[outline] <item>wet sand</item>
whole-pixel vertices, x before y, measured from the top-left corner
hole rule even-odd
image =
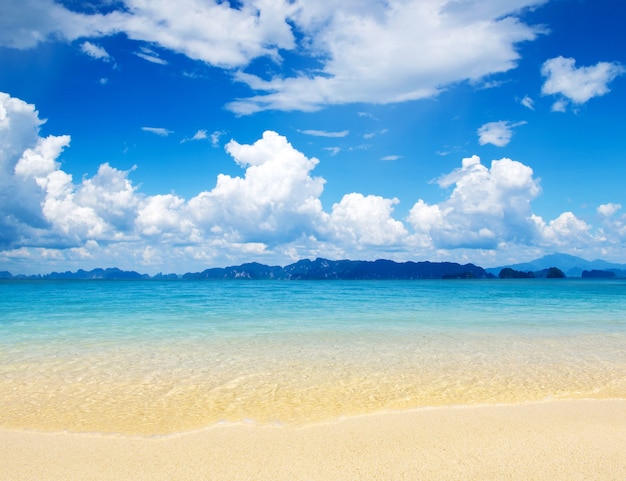
[[[152,437],[71,433],[50,433],[0,429],[0,481],[86,481],[97,480],[136,481],[303,480],[552,480],[625,480],[626,473],[626,400],[575,400],[509,405],[434,408],[354,417],[333,422],[306,426],[217,425],[194,432]]]

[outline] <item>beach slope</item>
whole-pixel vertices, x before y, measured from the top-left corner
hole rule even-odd
[[[304,427],[284,426],[220,425],[194,432],[154,437],[140,437],[75,433],[48,433],[0,430],[0,479],[13,481],[180,480],[326,480],[504,480],[625,480],[626,473],[626,400],[590,400],[586,401],[555,401],[529,404],[468,407],[450,407],[364,416]]]

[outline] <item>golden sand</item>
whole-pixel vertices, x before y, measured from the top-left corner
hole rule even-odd
[[[193,432],[153,437],[68,433],[47,433],[0,429],[0,481],[94,481],[98,480],[139,481],[300,480],[481,480],[546,480],[624,481],[626,473],[626,400],[579,400],[507,405],[436,408],[354,417],[335,422],[304,426],[261,426],[249,424],[219,425]]]
[[[181,346],[147,344],[133,348],[71,352],[61,349],[31,360],[36,350],[29,351],[29,361],[6,362],[0,372],[0,428],[51,431],[92,432],[149,435],[197,430],[223,421],[236,422],[251,420],[259,424],[302,425],[382,412],[457,405],[505,404],[564,399],[603,399],[626,398],[626,359],[622,337],[593,338],[588,341],[514,338],[487,346],[483,339],[431,343],[427,340],[387,338],[381,335],[376,341],[326,342],[318,344],[276,343],[255,339],[233,345],[207,347],[192,343]]]

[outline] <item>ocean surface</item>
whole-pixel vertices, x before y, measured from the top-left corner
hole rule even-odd
[[[386,411],[453,405],[532,402],[553,399],[626,398],[626,280],[533,279],[525,280],[356,281],[0,281],[0,428],[154,435],[192,430],[224,422],[286,425],[326,422],[350,416]]]

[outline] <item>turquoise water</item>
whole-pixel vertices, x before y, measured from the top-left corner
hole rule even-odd
[[[29,429],[122,432],[152,434],[193,429],[220,422],[308,423],[379,411],[442,405],[533,401],[556,398],[599,398],[626,397],[626,280],[544,280],[409,281],[0,281],[0,426]]]

